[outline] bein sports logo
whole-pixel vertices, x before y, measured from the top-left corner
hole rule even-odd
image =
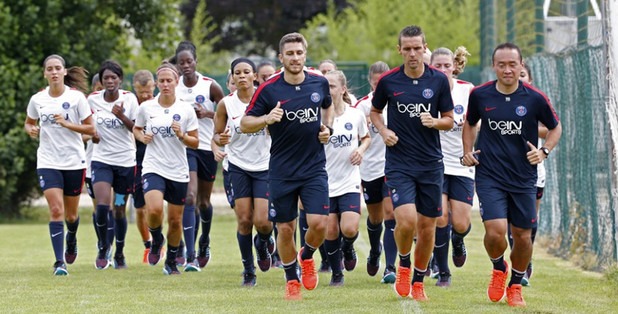
[[[351,134],[343,134],[341,135],[334,135],[329,138],[328,143],[332,144],[333,148],[340,148],[347,147],[351,146],[353,135]]]
[[[488,123],[491,130],[496,131],[500,131],[500,135],[522,135],[522,122],[510,121],[495,121],[488,118]]]
[[[301,109],[294,111],[285,111],[286,118],[290,121],[298,120],[300,124],[301,123],[306,123],[317,122],[318,120],[318,115],[319,111],[318,107],[313,107],[315,108],[309,108]]]
[[[47,123],[48,123],[51,125],[59,126],[61,125],[57,124],[55,117],[55,114],[41,114],[40,117],[40,122],[44,124]],[[64,118],[66,121],[70,121],[69,119],[69,115],[70,114],[66,113]]]
[[[409,117],[413,118],[416,117],[420,117],[421,112],[430,112],[431,110],[431,103],[426,104],[422,103],[418,103],[416,104],[412,103],[408,104],[404,104],[399,102],[397,102],[397,109],[399,113],[402,113],[409,114]]]
[[[149,130],[154,136],[158,135],[164,138],[170,138],[175,136],[175,134],[171,127],[172,126],[150,126]]]
[[[124,127],[124,126],[123,122],[119,119],[115,118],[111,118],[97,117],[96,124],[109,129],[119,129]]]
[[[234,126],[234,132],[239,135],[244,135],[248,137],[259,136],[265,136],[266,134],[266,130],[267,129],[263,128],[256,132],[252,133],[243,133],[241,130],[240,126]]]

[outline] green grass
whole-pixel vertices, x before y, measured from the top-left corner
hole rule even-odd
[[[53,256],[46,223],[0,225],[0,306],[0,312],[31,313],[49,312],[58,313],[125,313],[167,312],[182,313],[204,312],[221,313],[273,312],[278,313],[396,313],[405,312],[444,313],[515,313],[524,312],[547,313],[618,313],[618,282],[598,273],[583,272],[565,261],[549,256],[537,247],[534,258],[535,273],[531,280],[532,286],[523,289],[528,308],[522,309],[511,309],[503,302],[496,304],[489,301],[485,293],[491,267],[482,245],[482,227],[477,213],[473,214],[474,227],[466,241],[470,258],[463,268],[453,268],[453,286],[447,289],[435,287],[433,279],[426,279],[426,291],[431,300],[424,304],[397,298],[390,285],[379,284],[380,276],[369,277],[364,270],[368,244],[364,223],[360,224],[362,234],[356,245],[359,256],[359,263],[355,272],[345,273],[345,287],[329,288],[330,274],[320,274],[320,286],[314,291],[303,291],[303,302],[288,302],[283,299],[284,287],[283,270],[273,269],[266,273],[258,273],[258,286],[249,289],[240,287],[242,268],[235,235],[235,219],[230,208],[216,210],[212,232],[212,261],[201,273],[184,273],[180,276],[163,276],[161,264],[154,267],[141,264],[142,246],[135,225],[130,224],[125,253],[128,257],[129,270],[96,270],[93,265],[96,254],[95,237],[90,219],[90,209],[83,209],[79,233],[79,256],[75,264],[69,266],[70,277],[52,277]]]

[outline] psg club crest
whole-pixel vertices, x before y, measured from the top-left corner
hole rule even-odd
[[[41,175],[39,178],[40,187],[43,188],[45,187],[45,181]]]
[[[428,88],[422,91],[424,92],[422,94],[424,98],[429,99],[433,97],[434,93],[431,89]]]
[[[527,110],[526,107],[522,106],[518,106],[515,110],[515,111],[517,115],[522,117],[526,115],[527,114]]]
[[[316,92],[315,92],[311,94],[311,101],[315,102],[313,103],[317,103],[319,102],[321,98],[319,94]]]
[[[203,104],[205,101],[205,97],[202,95],[198,95],[197,97],[196,95],[195,101],[200,104]]]
[[[173,119],[175,121],[180,121],[181,117],[179,114],[174,114]]]
[[[62,108],[65,109],[65,110],[70,108],[70,104],[68,102],[64,102],[62,105]]]
[[[464,112],[464,107],[462,105],[458,104],[456,106],[455,104],[454,110],[455,114],[463,114]]]
[[[350,122],[347,122],[345,125],[345,129],[348,130],[352,130],[353,126]]]

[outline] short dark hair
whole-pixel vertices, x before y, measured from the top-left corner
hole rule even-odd
[[[299,33],[293,32],[295,33],[289,33],[283,36],[280,41],[279,44],[279,53],[283,53],[283,46],[287,43],[302,43],[303,46],[306,51],[307,47],[307,42],[303,35]]]
[[[530,83],[531,82],[533,81],[533,79],[530,67],[527,63],[523,63],[523,67],[524,67],[528,75]]]
[[[99,80],[102,84],[103,82],[103,71],[108,70],[112,72],[117,75],[120,79],[121,80],[123,80],[123,71],[121,66],[116,62],[111,60],[107,60],[102,63],[100,68],[98,72],[99,76]]]
[[[399,32],[398,44],[401,45],[401,38],[404,37],[415,37],[420,36],[422,39],[422,43],[425,44],[425,36],[422,30],[419,26],[414,25],[410,25],[401,30],[400,34]]]
[[[517,45],[509,42],[507,42],[505,43],[499,44],[494,50],[492,56],[492,64],[494,63],[495,55],[498,50],[506,50],[504,49],[512,50],[516,50],[518,53],[520,61],[521,63],[523,60],[521,50]]]
[[[194,60],[197,60],[196,51],[196,46],[190,41],[181,41],[178,45],[175,51],[174,59],[173,61],[175,62],[170,62],[170,63],[176,64],[178,54],[183,51],[189,51],[192,55]]]

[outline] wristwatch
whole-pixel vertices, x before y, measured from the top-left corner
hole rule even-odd
[[[550,152],[550,150],[549,149],[545,147],[541,147],[540,150],[544,153],[547,158]]]

